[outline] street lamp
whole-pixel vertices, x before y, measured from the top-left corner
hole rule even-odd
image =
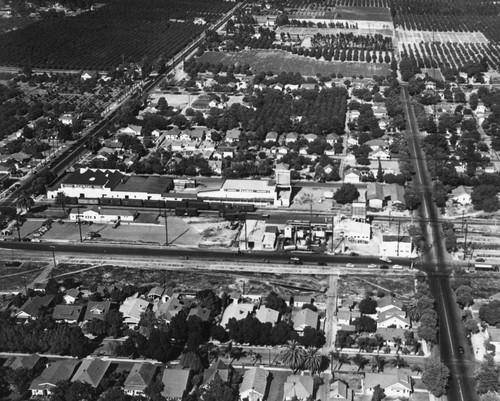
[[[55,246],[50,246],[50,248],[52,251],[53,260],[54,268],[54,270],[57,266],[55,255]]]

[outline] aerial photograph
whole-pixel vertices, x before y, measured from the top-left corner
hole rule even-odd
[[[500,401],[500,0],[0,0],[0,401]]]

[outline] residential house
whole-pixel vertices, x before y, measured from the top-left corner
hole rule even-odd
[[[326,136],[326,142],[332,146],[334,146],[334,145],[340,137],[338,135],[334,133],[331,133]]]
[[[231,318],[235,318],[237,320],[241,320],[247,317],[249,313],[252,313],[254,309],[254,304],[240,303],[234,301],[228,305],[224,311],[222,319],[220,325],[225,328]]]
[[[297,84],[286,84],[284,87],[285,90],[289,92],[291,92],[299,89],[299,85]]]
[[[278,311],[268,308],[264,306],[260,306],[260,307],[261,308],[257,309],[255,317],[262,323],[270,323],[273,325],[277,323],[279,319],[279,315],[280,315]]]
[[[153,380],[159,366],[155,364],[149,363],[140,362],[134,364],[129,374],[126,379],[123,387],[126,394],[133,396],[145,396],[144,391]]]
[[[26,356],[13,356],[9,358],[4,362],[3,367],[9,368],[13,370],[22,369],[27,369],[32,370],[39,362],[42,363],[41,358],[38,354],[31,354]]]
[[[226,133],[225,138],[225,142],[231,143],[238,142],[241,134],[241,130],[237,128],[233,128],[235,129],[228,130]]]
[[[303,332],[306,327],[311,327],[317,329],[318,327],[319,317],[318,313],[307,308],[305,308],[293,314],[293,325],[294,329],[298,332]]]
[[[93,388],[97,388],[106,374],[112,362],[108,360],[103,360],[99,358],[88,358],[83,360],[81,364],[71,380],[73,382],[80,382],[90,384]]]
[[[210,310],[206,308],[198,307],[194,307],[189,311],[188,318],[192,316],[198,317],[200,320],[204,321],[204,322],[209,320],[210,316]]]
[[[119,134],[125,134],[129,135],[140,136],[141,135],[142,127],[137,125],[130,125],[128,126],[119,130],[118,131]]]
[[[350,389],[346,383],[341,380],[337,380],[330,385],[329,392],[329,396],[328,401],[353,401],[354,397],[354,391]]]
[[[139,324],[141,314],[148,310],[150,305],[150,302],[140,298],[138,292],[132,296],[127,298],[126,298],[122,305],[121,304],[119,310],[123,315],[123,322],[130,327],[134,327]]]
[[[406,313],[396,308],[392,308],[391,310],[380,313],[377,318],[377,327],[384,328],[393,327],[397,328],[406,329],[410,328],[411,324],[410,319],[406,317]]]
[[[361,316],[361,313],[357,310],[352,310],[354,311],[342,309],[337,312],[337,323],[340,325],[350,325],[353,321]]]
[[[43,296],[39,296],[31,297],[24,303],[16,314],[16,318],[25,320],[30,319],[35,320],[40,316],[40,312],[53,304],[56,295],[45,295]]]
[[[220,175],[222,174],[222,161],[218,160],[209,160],[208,163],[209,167],[215,174]]]
[[[56,305],[53,312],[52,317],[53,320],[59,323],[64,322],[70,324],[75,324],[81,321],[85,307],[82,305],[74,305]]]
[[[295,143],[298,139],[299,135],[295,132],[290,132],[292,133],[287,133],[285,137],[285,143],[287,144],[291,143]]]
[[[204,371],[204,374],[202,387],[206,388],[216,377],[219,377],[222,381],[226,383],[230,381],[233,373],[233,369],[230,365],[226,365],[224,362],[219,359],[216,363]]]
[[[168,368],[163,371],[162,381],[164,388],[161,394],[166,400],[182,400],[187,392],[189,391],[191,383],[192,371],[188,369],[172,368]]]
[[[151,302],[160,301],[165,302],[172,296],[174,292],[172,288],[166,288],[157,286],[152,288],[147,295],[148,300]]]
[[[308,304],[312,304],[316,301],[312,295],[295,295],[290,297],[290,306],[297,308],[301,308],[305,305]]]
[[[300,89],[309,90],[314,90],[318,88],[317,84],[313,83],[303,83],[300,85]]]
[[[184,131],[182,131],[179,136],[179,140],[182,142],[189,142],[191,139],[191,137],[188,131],[186,130]]]
[[[196,142],[200,142],[204,139],[205,133],[205,128],[201,127],[193,127],[187,132],[189,132],[190,140]]]
[[[94,319],[105,320],[106,317],[110,309],[111,309],[112,303],[108,301],[88,301],[87,307],[84,318],[84,321],[90,321]]]
[[[240,386],[240,399],[245,399],[249,401],[262,401],[266,399],[267,387],[268,389],[269,372],[266,370],[258,367],[254,367],[245,371],[242,382]]]
[[[368,159],[375,160],[390,160],[391,158],[390,152],[387,150],[380,148],[379,148],[369,153]]]
[[[410,236],[383,235],[382,240],[380,247],[380,256],[397,257],[412,257],[413,244]]]
[[[471,203],[471,190],[461,185],[451,191],[451,198],[454,202],[464,206],[466,205],[470,205]]]
[[[168,322],[175,316],[185,307],[184,303],[179,300],[178,296],[172,295],[167,301],[159,304],[156,308],[155,313],[158,318],[161,318]]]
[[[365,145],[367,145],[371,147],[372,151],[375,151],[381,148],[384,149],[388,149],[388,144],[385,140],[379,139],[373,139],[366,142],[365,141]]]
[[[360,172],[354,169],[349,169],[344,172],[344,183],[348,183],[355,184],[362,182],[360,180],[361,175]]]
[[[273,131],[269,132],[268,132],[265,139],[265,142],[276,142],[278,140],[279,134],[277,132]]]
[[[308,134],[304,135],[304,139],[305,139],[310,143],[311,143],[318,139],[318,136],[315,134],[309,133],[311,134]]]
[[[39,396],[44,397],[49,396],[60,381],[66,381],[71,378],[80,361],[75,359],[62,359],[50,364],[42,373],[42,374],[33,380],[29,388],[33,397]]]
[[[381,313],[395,309],[402,311],[404,306],[404,303],[400,300],[390,295],[387,295],[377,300],[377,306],[376,308],[378,313]]]
[[[59,121],[64,125],[73,125],[74,121],[74,116],[70,113],[65,113],[59,117]]]
[[[178,127],[173,127],[175,128],[166,131],[165,130],[163,134],[166,140],[178,140],[180,135],[181,131]]]
[[[298,375],[291,375],[287,377],[287,381],[284,383],[283,400],[286,401],[304,401],[312,399],[314,390],[314,380],[312,376]]]
[[[365,394],[373,394],[374,389],[378,384],[383,389],[387,397],[410,397],[413,390],[412,380],[410,376],[404,373],[398,371],[396,374],[382,373],[371,373],[369,372],[365,373],[365,377],[362,381],[362,389]]]
[[[72,304],[81,296],[81,292],[79,289],[75,288],[71,288],[71,289],[66,290],[64,295],[63,298],[65,303],[68,304]]]

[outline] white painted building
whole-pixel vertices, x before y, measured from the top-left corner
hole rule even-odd
[[[403,236],[391,235],[383,235],[382,242],[380,246],[380,256],[397,257],[406,257],[408,258],[413,256],[412,253],[413,247],[411,239],[409,236]]]
[[[76,222],[79,220],[82,221],[90,221],[96,223],[109,223],[118,221],[123,222],[133,222],[138,212],[132,212],[126,209],[103,209],[95,207],[88,209],[84,209],[80,208],[80,213],[79,215],[77,209],[73,209],[70,215],[70,220]]]

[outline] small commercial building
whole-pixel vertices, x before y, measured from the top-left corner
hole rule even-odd
[[[125,209],[111,209],[96,207],[91,208],[87,209],[80,208],[79,213],[77,209],[73,209],[70,213],[70,220],[75,222],[82,221],[90,221],[96,223],[114,223],[118,221],[125,223],[129,223],[134,221],[138,213],[136,212]]]
[[[382,241],[380,248],[380,256],[397,257],[404,257],[408,258],[414,256],[412,255],[413,245],[410,236],[384,235],[383,234]]]

